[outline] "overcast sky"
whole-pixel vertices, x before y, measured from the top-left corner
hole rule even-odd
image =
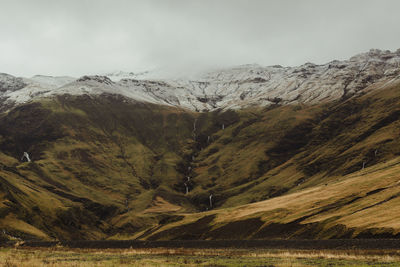
[[[400,48],[400,1],[396,0],[259,0],[200,0],[196,1],[184,0],[135,1],[121,0],[0,0],[0,71],[19,76],[31,76],[36,74],[80,76],[84,74],[102,73],[119,70],[128,71],[137,71],[149,69],[168,69],[176,72],[233,66],[243,64],[257,63],[263,65],[271,65],[278,64],[286,66],[300,65],[306,62],[325,63],[334,59],[345,59],[355,54],[374,48],[394,50]]]

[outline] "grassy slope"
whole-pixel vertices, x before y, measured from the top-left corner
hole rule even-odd
[[[280,107],[268,110],[241,111],[239,122],[218,131],[211,136],[212,143],[201,150],[194,163],[194,180],[198,186],[193,190],[193,194],[204,192],[204,196],[214,193],[216,206],[223,208],[263,200],[289,192],[293,192],[328,181],[334,177],[344,175],[361,169],[364,161],[367,167],[400,155],[399,125],[400,113],[400,93],[399,86],[395,86],[344,102],[312,107],[292,106]]]
[[[281,238],[289,230],[289,236],[321,237],[354,236],[371,227],[378,227],[390,233],[393,221],[386,225],[374,220],[374,209],[396,202],[396,191],[390,201],[379,202],[391,197],[389,193],[399,171],[395,163],[400,152],[399,134],[400,98],[399,86],[374,90],[369,94],[338,103],[330,103],[318,106],[290,106],[197,114],[173,108],[137,103],[116,96],[88,97],[67,96],[21,106],[0,117],[0,227],[5,230],[2,238],[23,237],[70,239],[74,238],[95,239],[111,237],[116,238],[228,238],[223,234],[233,229],[247,229],[234,238],[267,238],[271,228]],[[373,224],[365,225],[347,213],[356,204],[362,207],[379,204],[359,213]],[[19,159],[24,151],[29,151],[34,162],[22,164]],[[209,194],[214,195],[213,212],[195,212],[209,209]],[[360,184],[367,171],[372,173],[367,184]],[[190,177],[188,184],[190,191],[186,196],[184,183]],[[378,178],[387,172],[391,179]],[[340,181],[354,181],[341,187]],[[387,188],[376,193],[366,194],[380,188]],[[254,213],[240,213],[245,210],[258,210]],[[357,174],[365,162],[366,169]],[[373,171],[378,166],[386,171]],[[266,227],[271,220],[277,224]],[[248,206],[239,205],[262,201]],[[361,185],[365,187],[365,191],[358,191]],[[231,216],[231,212],[243,215]],[[393,165],[387,163],[394,158]]]
[[[192,210],[191,204],[172,187],[184,178],[175,167],[190,150],[190,128],[193,118],[188,113],[168,108],[126,102],[113,98],[92,99],[64,98],[49,100],[39,104],[35,103],[17,108],[2,118],[2,136],[1,171],[4,205],[3,221],[6,225],[11,215],[32,224],[41,229],[48,229],[47,233],[53,233],[59,238],[101,238],[108,229],[128,228],[130,230],[141,227],[148,222],[148,218],[140,216],[139,212],[147,208],[152,202],[155,195],[161,196],[166,201],[172,201],[178,204],[185,210]],[[29,151],[34,162],[21,164],[18,159],[24,150]],[[14,225],[8,225],[10,232]]]
[[[399,216],[397,210],[400,203],[400,157],[390,161],[378,164],[360,171],[344,176],[336,177],[326,184],[315,186],[293,193],[263,201],[231,208],[221,209],[195,214],[188,214],[181,220],[162,227],[145,238],[152,239],[233,239],[270,238],[339,238],[370,237],[374,236],[389,237],[396,235],[400,232]]]

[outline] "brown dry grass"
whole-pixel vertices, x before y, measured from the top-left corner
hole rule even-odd
[[[180,248],[174,249],[164,248],[142,249],[107,249],[103,250],[85,249],[70,249],[58,247],[59,248],[25,249],[0,249],[0,263],[4,266],[117,266],[245,266],[350,266],[358,266],[375,265],[396,266],[400,261],[400,251],[363,251],[355,250],[351,251],[335,250],[312,251],[290,250],[267,250],[245,249],[188,249]]]
[[[400,192],[400,157],[392,160],[343,177],[332,179],[324,185],[317,186],[294,193],[260,202],[227,209],[216,210],[202,213],[202,216],[217,215],[212,224],[217,225],[252,218],[259,218],[268,224],[272,222],[281,223],[288,223],[304,216],[315,214],[301,223],[319,222],[332,219],[329,225],[342,224],[348,227],[356,227],[359,231],[375,227],[392,228],[395,234],[400,231],[398,207],[400,203],[400,198],[396,197]],[[161,232],[167,229],[190,223],[199,219],[199,214],[187,214],[184,220],[160,228],[157,232]],[[335,207],[324,212],[324,208],[335,205]],[[370,193],[380,188],[380,192]],[[350,201],[359,197],[355,202]]]
[[[145,213],[158,213],[171,212],[175,212],[183,209],[182,208],[182,207],[173,204],[167,201],[161,197],[157,196],[156,197],[151,204],[151,207],[150,207],[143,211]]]

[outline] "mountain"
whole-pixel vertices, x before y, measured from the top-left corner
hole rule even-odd
[[[237,109],[254,106],[267,106],[273,104],[290,104],[303,103],[312,104],[342,99],[370,90],[374,86],[398,82],[400,61],[400,50],[393,52],[373,49],[366,53],[360,54],[344,61],[333,61],[323,65],[308,63],[298,67],[285,67],[277,66],[263,67],[256,65],[247,65],[201,74],[185,79],[181,78],[173,80],[163,79],[156,79],[157,75],[164,76],[159,72],[152,73],[146,72],[138,73],[114,72],[104,76],[86,76],[76,79],[65,77],[54,77],[36,76],[30,79],[18,78],[7,75],[0,76],[0,100],[7,106],[23,103],[40,98],[64,94],[81,95],[85,94],[96,95],[104,93],[117,94],[139,101],[185,108],[197,111],[209,111],[219,109]]]
[[[84,76],[79,78],[38,76],[22,78],[0,73],[0,219],[1,239],[121,239],[130,238],[156,240],[163,239],[295,238],[396,237],[400,230],[396,210],[400,194],[398,183],[400,175],[400,52],[372,50],[345,61],[335,61],[322,65],[307,64],[297,67],[247,65],[203,74],[186,79],[127,79],[125,74]],[[30,162],[23,157],[25,151],[29,154]]]

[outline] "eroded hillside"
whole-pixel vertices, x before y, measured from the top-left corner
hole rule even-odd
[[[347,224],[334,212],[346,211],[357,203],[373,206],[395,204],[397,194],[386,194],[399,177],[397,161],[390,161],[400,155],[400,86],[396,85],[376,89],[364,95],[318,105],[273,105],[266,108],[250,108],[237,111],[219,111],[200,113],[164,106],[140,103],[117,95],[83,96],[65,95],[21,105],[0,116],[0,174],[1,194],[0,223],[3,238],[67,239],[140,238],[161,239],[170,238],[230,238],[220,233],[207,234],[220,217],[225,224],[237,227],[256,225],[257,229],[231,238],[269,238],[267,234],[256,234],[272,217],[279,224],[312,222],[333,218],[329,227],[364,227],[362,231],[386,225]],[[291,207],[291,199],[300,195],[305,199],[309,191],[324,195],[329,191],[331,196],[328,204],[314,196],[314,204]],[[251,220],[221,215],[234,210],[246,213],[249,206],[237,206],[260,201],[256,215]],[[383,173],[368,177],[369,185],[362,191],[359,184],[365,174],[377,169],[381,165],[390,172],[390,179],[381,181]],[[199,217],[203,226],[194,231],[194,226],[179,228],[177,234],[162,235],[171,225],[184,225]],[[307,237],[330,237],[339,235],[323,234],[319,224],[307,224]],[[21,157],[26,150],[33,162],[22,162]],[[346,195],[340,198],[338,192],[348,183]],[[288,237],[277,228],[274,237]],[[278,208],[270,210],[272,203],[283,200]],[[200,234],[187,236],[187,228]],[[329,211],[330,216],[322,218],[320,214]],[[382,199],[375,198],[376,193],[382,194]]]

